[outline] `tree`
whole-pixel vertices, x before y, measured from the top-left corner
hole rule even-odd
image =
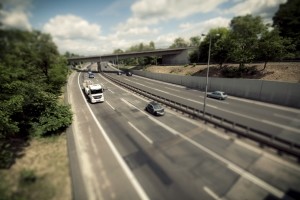
[[[273,18],[273,26],[277,28],[278,28],[280,35],[281,36],[285,38],[291,38],[293,43],[296,45],[297,56],[300,56],[300,8],[300,1],[298,0],[289,0],[284,4],[279,5],[279,9],[275,14]]]
[[[260,41],[259,39],[258,57],[259,59],[264,61],[264,66],[263,70],[265,70],[268,61],[273,60],[280,60],[285,57],[289,55],[288,52],[292,50],[295,46],[291,45],[290,40],[284,38],[279,35],[279,31],[276,29],[272,29],[274,30],[264,32],[261,36]]]
[[[61,88],[66,82],[68,71],[65,57],[59,55],[56,45],[52,41],[51,36],[37,31],[30,32],[17,30],[0,30],[0,91],[0,137],[8,137],[14,134],[25,134],[23,135],[33,134],[37,131],[36,127],[42,123],[51,125],[51,128],[39,129],[42,136],[48,134],[70,124],[72,117],[69,107],[62,105],[58,103],[58,98],[61,93]],[[53,113],[53,108],[58,108]],[[47,117],[42,119],[46,115]]]
[[[201,36],[192,36],[194,37],[190,37],[189,41],[190,39],[190,45],[188,46],[199,47],[201,38],[199,37]]]
[[[260,16],[253,17],[252,15],[248,15],[242,16],[235,17],[231,20],[230,27],[231,28],[229,36],[231,47],[229,53],[230,58],[234,61],[239,63],[239,68],[241,71],[245,63],[249,63],[255,59],[256,52],[258,48],[258,36],[267,30],[267,26],[263,22]]]
[[[170,47],[171,48],[177,48],[188,47],[188,44],[183,38],[179,37],[180,38],[176,38],[173,43]]]
[[[151,42],[150,40],[149,47],[151,50],[155,50],[155,44],[152,40]]]
[[[118,53],[123,53],[125,52],[121,49],[115,49],[113,53],[115,54]]]
[[[228,61],[229,57],[230,48],[231,44],[230,45],[229,31],[228,29],[224,27],[219,27],[221,28],[212,29],[209,34],[212,35],[212,42],[213,44],[211,50],[211,57],[212,61],[217,62],[220,66],[221,69],[222,67],[224,62]]]

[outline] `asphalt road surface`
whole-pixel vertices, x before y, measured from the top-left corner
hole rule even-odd
[[[74,121],[68,136],[69,150],[74,199],[209,199],[300,199],[300,169],[299,164],[290,162],[238,139],[234,139],[221,131],[197,121],[186,117],[167,108],[165,116],[155,117],[146,112],[144,108],[150,100],[142,98],[116,85],[98,73],[92,81],[101,84],[105,89],[105,102],[96,104],[89,104],[82,92],[82,81],[87,78],[87,73],[78,73],[74,72],[71,76],[68,83],[68,98],[74,113]],[[273,129],[290,132],[294,138],[299,128],[297,121],[298,112],[292,109],[284,109],[280,107],[261,104],[255,104],[255,108],[251,108],[251,102],[230,98],[225,101],[208,100],[208,109],[219,108],[233,112],[237,110],[247,113],[253,118],[270,121],[269,126],[284,119],[288,123],[281,123]],[[160,92],[179,99],[183,97],[191,102],[201,106],[201,92],[187,89],[168,84],[164,84],[135,76],[131,77],[119,76],[123,81]]]

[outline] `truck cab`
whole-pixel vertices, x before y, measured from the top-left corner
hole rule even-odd
[[[104,102],[104,93],[103,95],[104,90],[100,84],[94,84],[90,81],[85,81],[83,84],[85,93],[88,97],[91,103]]]

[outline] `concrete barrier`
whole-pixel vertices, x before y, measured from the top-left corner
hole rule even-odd
[[[229,95],[271,103],[291,107],[300,108],[300,83],[292,83],[272,81],[249,79],[223,78],[209,78],[208,91],[212,91],[219,90],[223,91],[229,94]],[[134,70],[133,72],[134,74],[153,79],[175,84],[185,86],[188,88],[198,89],[204,91],[206,83],[206,77],[201,77],[187,76],[168,74],[154,73],[150,72]]]

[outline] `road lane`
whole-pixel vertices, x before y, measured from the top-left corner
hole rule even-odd
[[[143,111],[148,101],[121,88],[100,76],[96,75],[95,81],[99,82],[109,89],[105,93],[105,102],[100,104],[89,104],[93,113],[124,160],[147,194],[152,199],[216,199],[216,197],[231,199],[239,199],[240,191],[245,191],[246,197],[250,199],[264,199],[271,195],[281,196],[289,191],[298,191],[297,187],[300,183],[299,166],[291,167],[268,157],[265,152],[247,148],[239,142],[234,141],[227,137],[220,136],[217,130],[207,127],[198,121],[193,121],[189,119],[185,119],[179,114],[166,109],[166,115],[162,117],[154,117]],[[86,152],[92,151],[91,159],[87,160],[92,164],[93,172],[97,173],[97,169],[102,167],[106,169],[105,173],[100,173],[104,178],[115,177],[111,183],[117,180],[119,174],[115,175],[115,168],[103,161],[101,166],[93,161],[109,157],[109,153],[102,150],[105,145],[102,140],[96,139],[101,135],[101,131],[95,131],[91,126],[87,132],[88,140],[81,141],[90,145],[91,151],[87,147]],[[104,181],[93,187],[106,187],[110,183]],[[152,144],[146,140],[140,133],[152,140]],[[120,196],[124,189],[113,194]],[[270,172],[266,171],[273,166],[277,166]],[[114,184],[110,184],[111,189],[115,192]],[[270,175],[274,179],[269,183]],[[120,180],[119,187],[123,184]],[[85,108],[81,103],[80,107]]]
[[[272,134],[289,141],[294,142],[300,141],[300,123],[294,120],[289,120],[295,117],[300,117],[300,112],[295,109],[290,112],[291,109],[283,110],[268,106],[263,109],[261,105],[251,105],[248,103],[243,102],[235,103],[231,102],[228,98],[228,105],[224,105],[223,101],[219,101],[208,99],[207,111],[218,116],[221,116],[229,120],[235,121],[241,124]],[[117,78],[140,89],[149,91],[160,96],[175,100],[177,102],[196,108],[201,108],[203,104],[201,101],[199,103],[199,96],[194,94],[198,92],[188,90],[181,88],[181,93],[172,92],[164,91],[162,85],[165,85],[162,83],[157,84],[157,81],[153,81],[153,85],[149,85],[145,82],[138,82],[136,76],[134,81],[128,77],[113,75],[116,79]],[[288,112],[287,118],[284,119],[276,117],[279,116],[273,114],[277,112],[281,112],[284,116]],[[140,78],[140,80],[144,81],[144,78]],[[171,87],[169,83],[167,87]],[[148,78],[146,82],[149,82]]]
[[[244,163],[244,167],[249,167],[249,165],[256,160],[259,160],[262,155],[253,155],[256,156],[257,159],[255,159],[251,160],[251,156],[249,156],[249,152],[247,152],[249,150],[244,150],[248,153],[245,154],[240,156],[239,160],[235,158],[234,153],[234,151],[237,155],[241,153],[242,152],[238,149],[242,147],[236,147],[236,149],[232,147],[231,152],[229,151],[227,151],[228,146],[224,144],[223,151],[218,152],[221,154],[223,153],[221,152],[226,152],[226,154],[232,156],[233,158],[232,160],[236,159],[237,161],[234,161],[238,163],[246,157],[250,158],[249,161],[250,164],[245,164]],[[245,176],[247,178],[252,177],[254,176],[250,176],[249,173],[245,173],[245,171],[241,169],[243,168],[237,168],[240,170],[236,170],[237,169],[232,167],[229,169],[233,170],[234,168],[236,172],[238,172],[246,175],[243,175],[242,178]],[[275,188],[271,187],[274,194],[278,196],[282,196],[284,194]],[[267,186],[266,187],[265,181],[255,181],[261,184],[260,185],[261,187],[265,187],[265,189],[269,189],[270,187],[267,183]],[[204,141],[205,144],[211,147],[214,146],[206,142],[206,141],[202,139],[199,141]],[[126,110],[124,106],[120,106],[125,110],[122,110],[122,114],[126,113],[125,109]],[[130,108],[131,112],[137,113],[135,112],[138,112],[134,109]],[[165,142],[162,143],[167,144],[169,143],[165,141],[171,141],[170,140],[170,139],[166,140],[162,140]],[[136,103],[133,105],[137,105],[138,101],[134,100],[132,101]],[[119,104],[120,104],[121,101],[115,102]],[[218,145],[214,145],[217,146],[223,146],[219,144]],[[119,99],[116,97],[114,97],[114,99]],[[161,118],[163,119],[159,121],[161,121],[166,118]],[[202,134],[205,135],[210,135],[208,134]],[[135,120],[137,119],[134,116]],[[195,134],[197,133],[193,133],[192,135]],[[157,143],[153,142],[156,144],[157,147]],[[235,145],[235,143],[231,144],[234,145]],[[254,179],[257,180],[261,180],[259,179]],[[140,118],[140,117],[141,116],[137,117]],[[146,123],[149,124],[149,122]],[[127,117],[130,118],[132,117]]]

